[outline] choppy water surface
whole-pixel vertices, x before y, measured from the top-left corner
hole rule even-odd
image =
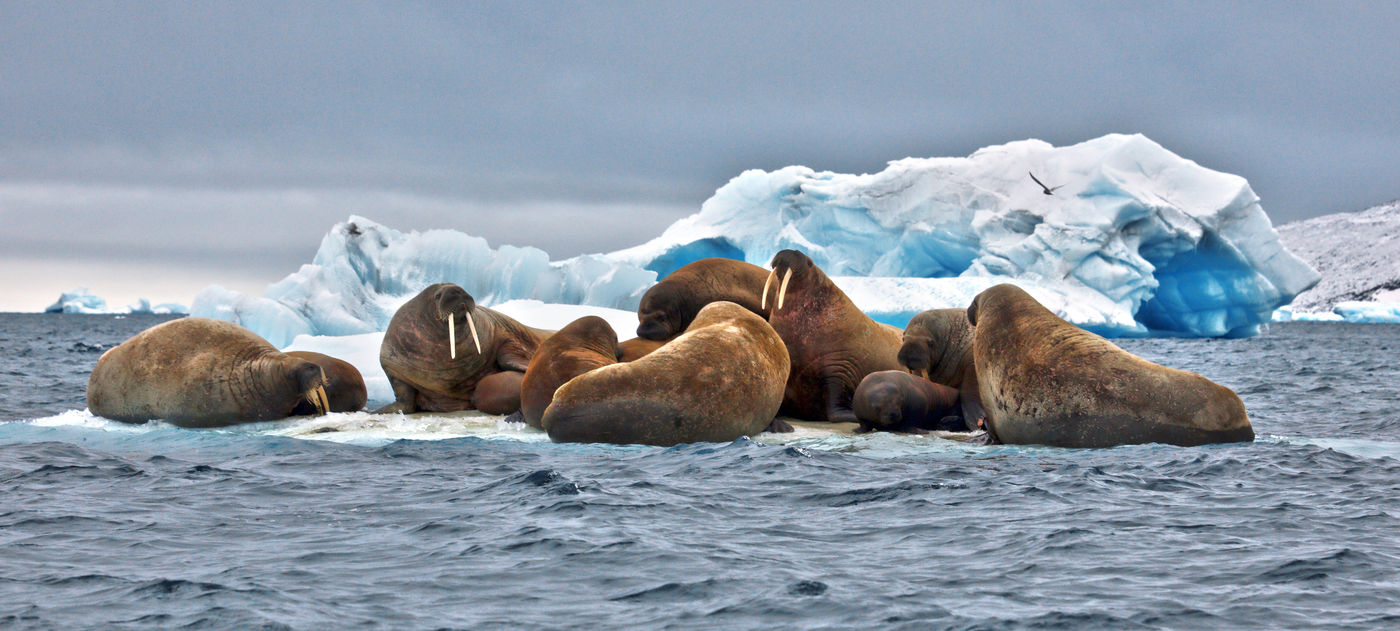
[[[211,431],[112,424],[81,412],[88,371],[102,350],[163,318],[4,315],[0,355],[0,521],[0,628],[592,628],[596,627],[1013,629],[1018,628],[1385,628],[1400,625],[1400,374],[1395,362],[1400,326],[1305,323],[1275,326],[1266,336],[1241,340],[1124,340],[1121,345],[1158,363],[1195,370],[1240,392],[1261,438],[1254,444],[1185,448],[1146,445],[1099,450],[971,446],[931,437],[834,435],[820,431],[669,449],[549,444],[542,434],[476,415],[412,418],[351,414]]]

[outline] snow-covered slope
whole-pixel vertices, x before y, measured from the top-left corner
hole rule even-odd
[[[192,313],[240,322],[282,347],[297,335],[350,335],[382,330],[397,307],[431,282],[458,282],[484,305],[523,299],[634,310],[641,295],[660,276],[701,257],[724,256],[763,265],[780,249],[797,248],[811,255],[862,308],[878,319],[899,326],[923,309],[965,306],[978,291],[997,282],[1019,283],[1068,320],[1108,335],[1167,334],[1213,336],[1253,334],[1272,312],[1315,282],[1318,274],[1284,249],[1255,195],[1243,178],[1206,169],[1139,135],[1111,135],[1061,149],[1035,139],[986,148],[966,158],[904,159],[873,175],[826,174],[795,166],[773,172],[747,171],[726,184],[692,216],[677,222],[652,242],[607,255],[590,255],[554,262],[539,249],[505,246],[493,251],[482,239],[453,231],[401,232],[358,216],[336,226],[324,238],[313,262],[273,286],[259,299],[212,286],[195,297]],[[1048,196],[1030,179],[1029,171],[1059,190]]]
[[[1294,315],[1306,313],[1329,313],[1342,302],[1360,302],[1400,303],[1400,199],[1359,212],[1339,213],[1283,224],[1278,227],[1279,236],[1287,248],[1319,272],[1322,278],[1314,287],[1298,295],[1290,307]],[[1359,317],[1365,310],[1358,307],[1347,311]]]

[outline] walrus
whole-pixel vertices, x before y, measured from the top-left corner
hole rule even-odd
[[[666,446],[692,442],[725,442],[764,431],[773,422],[782,402],[789,369],[788,355],[781,338],[763,318],[732,302],[720,301],[703,306],[684,333],[648,355],[634,361],[603,366],[576,377],[559,387],[542,418],[542,425],[555,442],[635,443]]]
[[[1132,355],[1101,337],[1065,322],[1016,285],[1000,284],[980,293],[965,312],[974,329],[973,352],[988,431],[995,440],[1009,444],[1037,444],[1066,447],[1103,447],[1154,442],[1188,446],[1212,443],[1253,441],[1254,433],[1242,402],[1234,392],[1195,373],[1161,366]]]
[[[966,421],[968,430],[977,430],[977,423],[984,415],[977,384],[972,350],[973,330],[968,320],[966,308],[950,308],[923,311],[910,320],[903,333],[901,347],[897,356],[898,362],[910,371],[933,382],[957,389],[960,395],[961,416]]]
[[[352,364],[343,360],[320,353],[309,351],[288,351],[287,355],[315,363],[321,368],[326,380],[327,412],[353,412],[363,409],[367,401],[367,389],[361,374]],[[303,400],[293,409],[293,415],[310,415],[316,413],[315,407],[310,400]]]
[[[782,250],[771,260],[772,271],[765,283],[762,304],[765,308],[772,306],[769,321],[789,350],[791,368],[783,404],[784,414],[808,421],[859,423],[852,408],[853,393],[863,378],[872,372],[901,369],[896,359],[902,342],[900,329],[878,323],[859,310],[808,256],[795,250]]]
[[[153,326],[102,354],[91,374],[86,393],[88,408],[95,415],[126,423],[141,423],[159,418],[181,427],[203,428],[279,419],[293,415],[300,401],[312,402],[315,413],[324,413],[329,406],[324,386],[328,382],[318,364],[281,353],[262,337],[234,323],[209,318],[187,317]]]
[[[663,341],[673,338],[686,330],[697,313],[707,304],[718,301],[727,301],[735,303],[762,317],[767,317],[767,309],[762,304],[762,289],[768,272],[761,267],[743,261],[721,258],[705,258],[690,263],[674,271],[644,293],[638,308],[639,324],[637,330],[638,337],[655,341]]]
[[[965,431],[966,426],[959,407],[959,394],[958,390],[900,370],[873,372],[863,378],[853,394],[853,408],[860,425],[857,434],[877,430],[910,433],[924,433],[928,430],[953,431]]]
[[[595,316],[585,316],[570,323],[541,343],[529,365],[520,388],[520,407],[525,423],[536,428],[549,429],[541,425],[541,419],[559,387],[574,377],[600,367],[617,363],[621,354],[615,332],[605,319]]]
[[[381,345],[380,360],[395,396],[395,402],[379,409],[377,413],[447,412],[474,409],[493,414],[509,414],[519,408],[519,383],[537,347],[551,332],[528,327],[501,313],[476,305],[473,298],[462,288],[452,283],[438,283],[428,287],[400,307],[389,323]],[[504,372],[519,373],[515,375],[497,375]]]
[[[638,337],[623,341],[618,344],[618,349],[620,353],[617,360],[623,362],[630,362],[645,356],[665,344],[665,341],[656,341]]]

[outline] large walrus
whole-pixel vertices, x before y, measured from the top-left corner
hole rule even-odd
[[[893,370],[870,373],[864,378],[856,389],[853,398],[853,409],[860,424],[857,434],[876,430],[911,433],[924,433],[928,430],[964,431],[966,426],[959,407],[959,392],[955,389],[903,371]]]
[[[735,303],[762,317],[767,317],[767,310],[762,304],[762,289],[768,272],[760,267],[743,261],[721,258],[705,258],[690,263],[676,270],[645,292],[638,307],[639,324],[636,334],[641,338],[657,341],[664,341],[676,336],[686,330],[697,313],[707,304],[718,301],[727,301]]]
[[[977,429],[977,423],[984,415],[977,383],[972,349],[973,329],[968,321],[966,308],[950,308],[924,311],[911,319],[904,331],[897,360],[906,368],[930,381],[957,389],[959,393],[962,415],[968,429]]]
[[[473,298],[461,287],[450,283],[438,283],[428,287],[400,307],[389,323],[381,345],[380,360],[395,395],[395,401],[376,412],[446,412],[475,409],[492,414],[509,414],[519,409],[519,384],[538,345],[550,332],[528,327],[501,313],[476,305]]]
[[[520,394],[522,414],[527,425],[544,429],[541,422],[545,410],[552,401],[556,390],[562,385],[577,376],[600,367],[617,363],[621,354],[615,332],[605,319],[595,316],[585,316],[570,323],[540,344],[524,375]]]
[[[994,439],[1007,444],[1038,444],[1067,447],[1096,447],[1155,442],[1187,446],[1211,443],[1252,441],[1255,436],[1242,402],[1234,392],[1195,373],[1164,367],[1136,357],[1097,335],[1085,331],[1056,316],[1019,287],[1002,283],[979,294],[965,312],[975,329],[973,349],[988,431]]]
[[[275,420],[292,415],[299,402],[310,401],[316,413],[324,413],[328,405],[324,388],[327,380],[318,364],[281,353],[267,341],[243,327],[221,320],[194,317],[169,321],[145,330],[101,355],[91,374],[86,395],[88,407],[94,415],[132,424],[160,418],[180,427],[220,427],[239,423]]]
[[[288,351],[287,355],[315,363],[321,368],[326,379],[327,412],[350,412],[362,410],[367,402],[367,389],[361,374],[352,364],[343,360],[320,353],[309,351]],[[293,411],[293,415],[308,415],[316,413],[315,408],[310,400],[302,400]]]
[[[896,359],[902,342],[900,329],[876,322],[860,311],[808,256],[795,250],[783,250],[772,259],[772,272],[765,283],[762,306],[771,308],[770,323],[786,344],[790,355],[791,369],[784,399],[784,413],[803,420],[823,422],[859,422],[852,409],[852,395],[862,379],[872,372],[901,369]]]
[[[737,304],[717,301],[702,308],[685,333],[646,356],[631,362],[604,366],[578,376],[558,388],[541,421],[552,440],[559,442],[639,443],[665,446],[698,441],[723,442],[762,432],[772,423],[782,402],[789,364],[783,341],[766,321]]]

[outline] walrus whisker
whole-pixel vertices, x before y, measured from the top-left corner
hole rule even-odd
[[[792,274],[792,268],[788,268],[785,273],[779,291],[775,308],[777,310],[781,309],[784,301],[786,290]]]
[[[479,339],[476,328],[474,324],[474,319],[469,311],[465,315],[478,355],[482,353],[481,345]]]
[[[455,317],[449,313],[447,318],[448,320],[448,328],[451,358],[455,360],[456,356],[455,333]]]
[[[770,271],[770,273],[766,279],[762,294],[761,303],[761,309],[766,309],[766,302],[767,294],[771,286],[772,281],[776,275],[776,267]]]

